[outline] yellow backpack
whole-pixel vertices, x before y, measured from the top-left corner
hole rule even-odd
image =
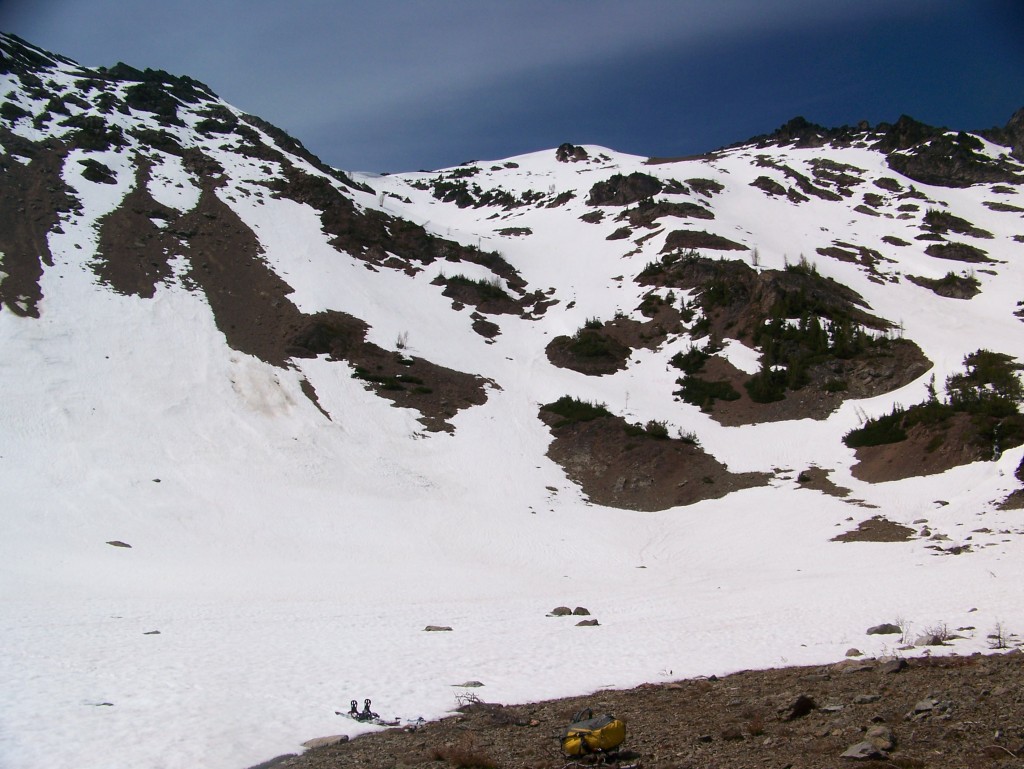
[[[561,741],[563,752],[569,756],[578,756],[599,751],[609,751],[618,747],[625,740],[625,724],[620,720],[609,715],[594,717],[591,709],[585,709],[575,715],[571,724],[565,731]]]

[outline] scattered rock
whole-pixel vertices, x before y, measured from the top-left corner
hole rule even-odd
[[[909,666],[905,658],[899,657],[883,661],[879,667],[879,672],[886,674],[892,674],[901,672]]]
[[[559,162],[576,162],[586,160],[590,157],[584,148],[570,143],[563,143],[556,149],[556,160]]]
[[[737,741],[743,739],[743,734],[741,730],[738,726],[732,725],[733,726],[728,726],[723,729],[720,734],[721,739],[725,741]]]
[[[805,716],[818,707],[813,697],[805,694],[801,694],[784,710],[785,716],[785,720],[794,720]]]
[[[869,760],[886,759],[886,754],[871,742],[867,740],[865,740],[849,747],[845,752],[841,754],[841,758],[856,760]]]
[[[279,755],[249,768],[250,769],[274,769],[297,757],[297,755],[293,753]]]
[[[584,607],[578,606],[572,611],[573,615],[580,616],[586,616],[590,615],[590,611]]]
[[[555,608],[550,612],[548,616],[568,616],[572,615],[572,611],[569,607],[565,606],[560,606]]]
[[[598,619],[592,619],[588,620],[582,620],[576,623],[576,627],[583,627],[598,626],[599,624]]]
[[[859,695],[854,698],[853,702],[858,705],[869,704],[879,701],[882,695],[874,694]]]
[[[890,623],[885,623],[868,628],[866,632],[868,635],[883,634],[901,634],[902,630],[898,625]]]
[[[890,751],[895,747],[896,741],[893,732],[889,727],[882,725],[876,725],[869,728],[866,733],[866,738],[879,749],[883,751]]]
[[[832,665],[831,670],[838,673],[847,674],[865,671],[873,669],[874,664],[866,660],[847,659]]]
[[[929,715],[935,708],[938,704],[938,701],[930,698],[927,699],[919,700],[914,706],[912,710],[906,716],[908,719]]]
[[[308,749],[319,748],[346,742],[350,739],[347,735],[333,735],[323,737],[315,738],[302,743],[302,746]]]

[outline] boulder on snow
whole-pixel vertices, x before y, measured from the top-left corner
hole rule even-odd
[[[868,635],[881,634],[901,634],[902,632],[901,628],[897,625],[892,623],[885,623],[868,628],[866,632]]]

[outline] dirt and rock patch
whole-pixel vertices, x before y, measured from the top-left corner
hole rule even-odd
[[[857,462],[851,469],[852,475],[860,480],[878,483],[940,473],[955,467],[992,458],[992,449],[978,442],[978,427],[972,415],[960,412],[938,424],[917,424],[907,430],[905,439],[897,442],[855,448]]]
[[[662,253],[671,252],[683,249],[700,249],[722,251],[746,251],[749,247],[716,234],[705,231],[685,230],[674,230],[668,234]]]
[[[627,690],[599,690],[589,695],[517,705],[490,704],[479,697],[463,697],[452,715],[439,721],[405,726],[311,748],[302,756],[284,756],[260,766],[278,769],[364,769],[482,767],[494,769],[555,769],[602,764],[615,768],[736,769],[765,766],[813,769],[829,766],[899,767],[903,769],[991,768],[1017,766],[1024,755],[1024,697],[1024,654],[1011,651],[981,655],[864,658],[855,656],[831,665],[743,671],[734,674],[646,684]],[[576,713],[586,708],[621,719],[626,724],[626,739],[618,751],[601,760],[572,761],[561,754],[558,739]]]
[[[708,259],[692,251],[671,253],[645,268],[635,279],[642,285],[693,291],[693,302],[687,308],[690,339],[708,338],[702,348],[691,342],[691,348],[674,356],[671,363],[681,370],[677,395],[687,402],[699,406],[723,424],[734,425],[809,417],[823,419],[846,399],[875,396],[910,383],[932,366],[915,343],[892,334],[892,324],[869,313],[862,298],[850,289],[824,277],[806,259],[783,270],[756,270],[740,260]],[[727,337],[761,351],[761,370],[753,375],[742,372],[717,355]]]
[[[564,469],[569,479],[578,484],[592,502],[622,509],[655,511],[721,497],[738,490],[767,484],[770,476],[763,473],[731,473],[726,466],[704,451],[693,435],[670,436],[662,423],[652,422],[645,426],[633,425],[601,409],[583,418],[567,415],[562,402],[541,407],[539,415],[555,436],[546,454]]]
[[[617,317],[609,321],[602,321],[597,318],[590,319],[572,335],[561,335],[553,339],[545,349],[548,359],[553,365],[593,376],[612,374],[625,368],[632,351],[638,349],[655,349],[672,333],[679,332],[681,315],[678,309],[654,296],[648,296],[639,309],[647,320],[641,321],[625,317]]]
[[[942,278],[937,279],[927,278],[922,276],[906,275],[907,280],[916,285],[927,288],[941,297],[968,300],[980,293],[980,282],[972,275],[959,275],[953,272],[949,272]]]
[[[915,531],[911,528],[891,521],[881,516],[875,516],[861,522],[853,529],[833,537],[831,541],[844,542],[901,542],[908,541],[914,537]]]
[[[0,282],[0,303],[17,315],[39,318],[38,304],[43,299],[40,284],[44,266],[51,266],[53,262],[47,235],[58,226],[61,215],[81,207],[75,192],[64,181],[61,174],[68,149],[62,143],[52,140],[42,143],[29,142],[0,125],[0,144],[5,152],[0,159],[0,195],[5,203],[0,208],[0,252],[3,256],[3,278]]]
[[[658,178],[639,172],[635,172],[628,175],[616,174],[604,181],[598,182],[592,186],[587,201],[587,205],[596,206],[627,206],[652,197],[662,191],[664,185]]]

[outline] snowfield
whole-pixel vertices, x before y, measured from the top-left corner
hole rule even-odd
[[[440,174],[354,175],[375,192],[346,191],[359,206],[410,219],[442,238],[499,252],[534,289],[551,290],[559,303],[539,317],[489,316],[501,329],[492,344],[432,282],[439,274],[494,277],[480,265],[435,263],[414,274],[369,266],[331,247],[311,206],[267,195],[259,180],[281,169],[234,155],[222,137],[192,134],[192,118],[176,132],[222,163],[227,178],[217,194],[258,237],[266,263],[295,290],[289,297],[302,311],[341,310],[369,323],[368,341],[487,378],[487,403],[458,412],[452,434],[426,432],[412,409],[397,408],[365,388],[348,363],[305,357],[282,369],[230,348],[203,293],[183,280],[184,265],[148,299],[117,294],[96,279],[97,226],[134,186],[134,147],[68,154],[63,173],[81,203],[48,238],[54,264],[44,266],[39,319],[0,310],[0,682],[0,767],[7,769],[244,769],[325,735],[375,730],[334,714],[367,697],[382,716],[433,719],[452,711],[468,690],[487,702],[521,702],[749,668],[832,662],[854,647],[871,656],[900,653],[901,637],[864,634],[871,625],[897,621],[909,642],[929,630],[946,629],[962,637],[927,654],[985,651],[995,626],[1024,634],[1024,520],[996,504],[1017,488],[1024,447],[937,475],[871,485],[851,475],[854,453],[840,438],[866,418],[921,401],[932,373],[940,384],[979,346],[1024,358],[1024,327],[1015,315],[1024,280],[1021,216],[984,207],[991,200],[1024,206],[1021,188],[995,195],[986,185],[957,189],[911,183],[870,149],[737,148],[700,160],[661,164],[589,145],[587,163],[557,163],[554,150],[476,165],[481,188],[544,193],[544,202],[512,209],[456,207],[420,187]],[[761,269],[778,269],[803,257],[862,296],[872,313],[898,324],[935,365],[925,377],[884,396],[847,402],[828,418],[727,427],[671,395],[678,373],[667,361],[691,341],[677,334],[656,350],[635,350],[623,372],[592,378],[549,363],[546,344],[596,318],[635,313],[647,290],[632,279],[659,255],[672,229],[708,230],[758,250]],[[690,431],[733,472],[769,472],[769,485],[661,512],[643,513],[594,505],[546,453],[552,437],[537,408],[566,394],[599,402],[633,422],[664,420],[671,432]],[[580,221],[593,183],[634,171],[664,180],[712,179],[723,193],[658,196],[704,204],[714,220],[662,219],[647,241],[606,239],[621,225],[612,206],[599,224]],[[860,168],[865,192],[878,177],[895,177],[927,196],[911,219],[857,214],[858,198],[794,203],[750,186],[758,175],[788,183],[783,172],[754,163],[758,154],[803,171],[817,157]],[[995,261],[973,269],[982,293],[970,301],[944,299],[900,276],[938,277],[969,266],[926,256],[915,237],[927,207],[952,210],[995,237],[955,236],[983,247]],[[152,151],[151,195],[168,207],[188,212],[200,201],[196,179],[175,156]],[[926,537],[891,543],[830,541],[875,514],[971,547],[961,555],[940,554]],[[835,240],[883,252],[880,281],[856,264],[817,255]],[[796,476],[815,465],[852,493],[844,499],[800,487]],[[758,352],[732,340],[723,354],[742,371],[758,371]],[[86,181],[78,161],[88,155],[114,171],[114,185]],[[576,627],[577,618],[547,616],[559,605],[587,607],[600,626]],[[21,119],[14,133],[37,140],[29,119]],[[54,69],[55,82],[72,88],[67,67]],[[576,196],[556,208],[545,205],[563,191]],[[320,409],[305,396],[302,379],[315,387]],[[912,245],[898,249],[882,239],[895,234]],[[501,235],[509,227],[529,228],[529,235]],[[134,111],[127,127],[152,119]],[[292,153],[289,162],[320,173]],[[751,251],[726,254],[750,262]]]

